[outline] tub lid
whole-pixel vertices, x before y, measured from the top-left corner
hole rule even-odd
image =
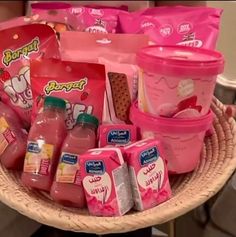
[[[184,46],[157,46],[150,46],[143,48],[138,52],[137,57],[137,61],[139,66],[148,72],[160,74],[173,76],[181,74],[181,75],[204,76],[217,75],[223,72],[224,66],[224,59],[223,55],[219,52],[201,48],[188,47]]]

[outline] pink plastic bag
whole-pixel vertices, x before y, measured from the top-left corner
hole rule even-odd
[[[148,37],[144,35],[116,34],[94,34],[79,32],[63,32],[61,35],[61,56],[63,60],[78,62],[80,61],[85,62],[91,62],[104,64],[106,71],[106,90],[103,117],[103,123],[120,124],[129,123],[129,108],[131,103],[135,100],[137,95],[139,70],[136,64],[136,60],[135,60],[137,51],[148,44]],[[120,89],[116,89],[118,85]]]
[[[111,8],[98,8],[78,7],[72,7],[71,10],[72,15],[76,16],[77,20],[77,25],[78,23],[76,30],[85,32],[94,33],[115,33],[117,32],[118,22],[118,15],[121,11],[122,10]]]
[[[44,24],[47,24],[52,27],[55,31],[55,32],[60,33],[67,30],[75,30],[77,26],[77,21],[76,17],[72,14],[71,13],[71,4],[60,2],[44,2],[42,3],[35,3],[31,4],[32,10],[32,11],[30,19],[37,20],[37,22]]]
[[[50,27],[45,25],[36,24],[34,25],[30,25],[20,26],[1,31],[0,32],[1,43],[0,46],[0,94],[2,101],[13,108],[19,115],[27,128],[30,124],[32,107],[33,102],[30,79],[29,59],[33,59],[45,57],[46,58],[60,58],[58,44],[55,33],[53,31]]]
[[[31,80],[34,103],[32,115],[32,121],[34,121],[36,115],[42,111],[45,96],[53,96],[65,99],[67,103],[66,108],[67,115],[66,120],[67,129],[71,129],[75,125],[78,114],[85,113],[92,114],[98,118],[101,121],[103,109],[102,108],[104,99],[105,83],[105,70],[104,66],[99,64],[83,63],[70,62],[53,59],[46,59],[42,60],[32,60],[30,64],[31,70]]]
[[[128,11],[128,6],[126,5],[122,5],[115,7],[117,6],[112,6],[98,5],[93,4],[91,5],[86,5],[84,6],[88,8],[101,9],[115,9],[119,10]]]
[[[124,33],[130,33],[147,34],[152,42],[161,45],[181,45],[197,47],[202,47],[210,49],[215,49],[216,43],[218,37],[219,31],[220,18],[222,11],[221,9],[210,8],[206,7],[198,7],[177,6],[173,7],[162,7],[150,8],[133,13],[121,12],[119,16],[121,31]]]

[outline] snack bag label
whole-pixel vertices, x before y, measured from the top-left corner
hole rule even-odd
[[[30,125],[32,108],[33,104],[33,99],[31,87],[30,72],[29,64],[31,59],[39,59],[43,57],[46,58],[59,58],[59,48],[56,36],[52,28],[46,25],[38,24],[34,24],[32,25],[28,24],[26,25],[18,26],[0,31],[1,44],[0,47],[0,92],[2,101],[13,109],[19,116],[23,122],[24,126],[28,128]]]
[[[76,122],[78,115],[82,113],[92,114],[100,120],[102,119],[105,87],[105,69],[104,65],[96,64],[82,63],[61,61],[59,60],[43,59],[45,60],[31,60],[31,79],[33,95],[35,101],[33,111],[32,122],[40,111],[41,112],[43,108],[44,98],[48,95],[63,98],[66,102],[66,125],[68,129],[72,129]]]
[[[3,52],[3,63],[6,67],[10,66],[12,62],[19,60],[24,57],[26,57],[30,55],[30,54],[34,52],[38,52],[39,50],[39,46],[40,42],[38,37],[35,37],[31,42],[25,45],[24,45],[18,49],[14,50],[8,49],[4,51]]]
[[[128,130],[111,130],[107,135],[107,144],[126,144],[130,142],[130,131]]]
[[[48,175],[50,171],[51,162],[52,156],[53,158],[54,146],[51,144],[47,144],[43,142],[45,141],[39,140],[38,141],[38,142],[29,141],[27,146],[27,150],[25,158],[24,168],[24,172],[37,174],[44,175]]]
[[[14,133],[11,131],[7,122],[4,117],[0,117],[0,155],[4,153],[4,152],[10,144],[16,140]]]
[[[73,183],[79,185],[81,184],[80,169],[79,161],[79,157],[77,154],[73,154],[64,152],[61,155],[60,162],[57,169],[56,178],[56,182],[65,183]]]

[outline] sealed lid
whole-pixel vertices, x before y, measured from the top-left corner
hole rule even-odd
[[[191,133],[197,133],[204,132],[211,128],[213,120],[213,114],[211,110],[205,115],[201,116],[202,117],[188,118],[171,118],[161,117],[155,116],[151,114],[143,112],[138,109],[138,105],[137,102],[134,102],[131,107],[130,110],[130,119],[133,124],[142,129],[151,131],[155,132],[188,134]]]
[[[174,76],[206,76],[217,75],[223,72],[224,66],[224,58],[220,52],[210,50],[201,48],[181,46],[175,45],[177,46],[149,46],[142,49],[138,52],[137,57],[137,62],[140,67],[146,71],[151,73],[155,73],[163,75]]]
[[[57,97],[47,96],[44,101],[44,107],[48,107],[47,106],[53,107],[60,108],[64,110],[66,109],[66,104],[65,100],[62,99]]]
[[[94,116],[86,113],[84,113],[80,114],[77,118],[77,123],[86,123],[95,125],[96,127],[97,128],[99,124],[99,120]]]

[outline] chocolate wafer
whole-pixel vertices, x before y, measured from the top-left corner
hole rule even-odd
[[[122,121],[126,121],[125,122],[129,120],[129,116],[128,114],[131,102],[131,99],[126,75],[122,73],[110,72],[108,72],[108,76],[110,84],[112,97],[113,103],[113,105],[115,112],[116,117]]]

